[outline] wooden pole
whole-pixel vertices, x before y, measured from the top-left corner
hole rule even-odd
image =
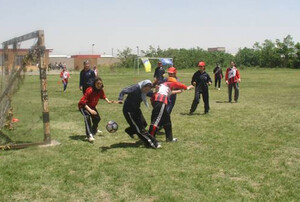
[[[47,83],[46,73],[45,56],[45,50],[44,35],[44,31],[40,30],[38,34],[38,48],[39,52],[38,65],[40,73],[40,80],[41,92],[42,110],[44,130],[44,142],[47,144],[51,144],[50,125],[49,111],[48,104]]]

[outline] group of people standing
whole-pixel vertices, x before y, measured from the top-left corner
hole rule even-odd
[[[167,69],[168,77],[164,78],[165,72],[161,62],[159,62],[154,74],[154,81],[144,80],[136,84],[123,88],[120,93],[117,101],[111,101],[106,97],[103,89],[104,85],[102,79],[96,76],[93,70],[90,69],[88,61],[84,61],[84,68],[80,74],[80,78],[79,87],[82,91],[83,95],[78,104],[79,109],[84,118],[87,138],[89,142],[94,142],[94,137],[97,132],[97,128],[101,118],[96,108],[99,99],[104,99],[109,104],[114,103],[123,104],[123,114],[129,126],[124,130],[132,139],[136,134],[145,145],[154,148],[161,148],[161,144],[156,139],[157,130],[164,129],[167,142],[176,142],[178,139],[173,137],[171,117],[171,113],[176,101],[176,94],[181,93],[185,90],[189,90],[195,87],[195,94],[190,111],[191,115],[196,109],[200,99],[200,94],[202,94],[204,103],[204,113],[209,113],[209,102],[208,87],[212,82],[209,74],[205,72],[205,62],[201,61],[198,65],[199,69],[193,76],[191,81],[191,85],[187,86],[179,82],[176,75],[177,71],[175,67],[171,67]],[[233,64],[232,67],[227,69],[225,77],[228,84],[228,89],[235,88],[238,92],[238,85],[233,82],[240,82],[239,72]],[[142,102],[148,107],[150,107],[146,97],[150,97],[152,107],[151,124],[147,130],[147,123],[140,108]],[[237,92],[234,98],[236,102],[239,96]],[[124,102],[123,101],[126,94],[127,96]],[[231,101],[231,95],[228,100]],[[214,72],[222,72],[222,70],[218,71]]]

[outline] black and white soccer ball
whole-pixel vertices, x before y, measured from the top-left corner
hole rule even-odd
[[[110,122],[109,120],[106,126],[107,131],[110,133],[115,133],[118,129],[118,124],[114,121],[111,120]]]

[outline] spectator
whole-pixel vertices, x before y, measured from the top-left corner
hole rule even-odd
[[[83,62],[84,67],[83,69],[80,73],[79,89],[81,90],[84,95],[85,93],[85,92],[87,88],[92,86],[95,78],[95,74],[93,70],[90,69],[90,65],[88,60],[87,60]]]
[[[236,67],[234,62],[232,60],[231,65],[231,67],[227,68],[225,76],[226,83],[228,86],[228,101],[231,102],[232,102],[232,88],[234,88],[234,102],[238,102],[239,94],[239,83],[241,82],[239,70]]]

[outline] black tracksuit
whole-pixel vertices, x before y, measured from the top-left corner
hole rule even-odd
[[[200,94],[202,94],[202,98],[204,103],[204,107],[205,113],[208,113],[209,109],[209,99],[208,86],[208,82],[212,82],[210,76],[204,71],[202,72],[199,71],[195,72],[192,78],[191,84],[193,85],[193,82],[196,82],[195,92],[195,96],[193,102],[191,106],[190,113],[193,113],[196,109],[200,101]]]
[[[82,86],[82,93],[85,94],[86,89],[89,87],[93,86],[93,83],[95,78],[95,74],[93,70],[91,69],[90,69],[86,71],[84,69],[80,72],[80,76],[79,87]]]
[[[158,79],[157,80],[157,82],[162,82],[162,81],[164,78],[165,71],[163,67],[157,67],[155,70],[154,74],[154,78]]]
[[[217,86],[218,83],[218,87],[219,89],[221,85],[221,81],[223,77],[223,73],[221,68],[218,66],[214,68],[213,72],[215,76],[215,89]]]
[[[137,134],[140,139],[147,145],[156,148],[158,143],[156,139],[150,135],[146,129],[147,125],[147,124],[140,108],[140,105],[143,100],[141,99],[142,92],[138,84],[124,88],[121,92],[120,92],[118,100],[123,100],[124,95],[127,94],[127,97],[124,103],[123,108],[123,113],[126,120],[130,126],[124,130],[131,138],[135,134]],[[151,90],[146,96],[150,97],[154,94]]]

